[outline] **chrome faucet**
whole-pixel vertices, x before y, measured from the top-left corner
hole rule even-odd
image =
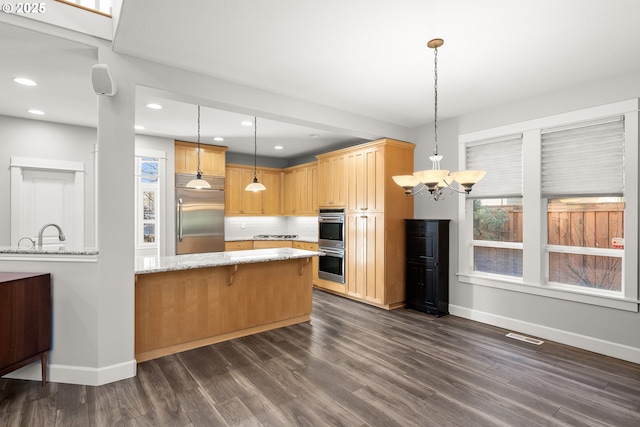
[[[46,228],[50,226],[56,227],[59,233],[59,237],[58,235],[60,241],[65,241],[66,239],[64,233],[63,234],[61,227],[56,224],[52,223],[42,226],[38,234],[37,242],[37,246],[38,248],[42,248],[43,240],[43,233]]]

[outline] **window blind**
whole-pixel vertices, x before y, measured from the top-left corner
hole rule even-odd
[[[518,134],[497,140],[469,143],[466,148],[466,170],[484,170],[488,171],[483,179],[473,186],[470,196],[475,198],[498,197],[502,198],[509,197],[518,197],[522,196],[523,178],[522,155],[522,135]]]
[[[582,124],[569,128],[555,129],[542,132],[542,165],[541,188],[543,197],[616,195],[623,195],[624,185],[624,118],[620,116]]]

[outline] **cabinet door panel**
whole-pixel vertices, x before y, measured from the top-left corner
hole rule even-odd
[[[360,218],[364,232],[365,239],[364,246],[364,254],[365,258],[363,261],[365,272],[365,300],[375,303],[380,304],[384,303],[385,293],[384,283],[385,275],[385,263],[378,260],[384,259],[384,222],[383,215],[369,212]]]
[[[283,213],[286,215],[290,215],[294,213],[295,209],[295,194],[294,196],[295,188],[295,177],[293,171],[288,171],[284,173],[283,181],[284,183],[283,200]]]
[[[347,193],[346,197],[347,205],[347,212],[362,212],[362,210],[366,205],[365,201],[366,197],[365,176],[365,156],[363,151],[359,151],[357,152],[349,153],[346,158],[347,180]]]
[[[364,154],[365,161],[364,166],[365,197],[362,203],[368,212],[380,212],[384,211],[384,152],[382,148],[371,149],[366,150]]]
[[[262,210],[265,215],[279,215],[282,213],[281,208],[281,195],[282,191],[281,184],[281,172],[277,171],[270,171],[264,170],[262,173],[262,182],[266,188],[262,196],[263,208]]]
[[[305,214],[318,214],[318,170],[317,166],[311,166],[307,168],[306,179],[306,187],[305,191],[306,195],[306,201]]]
[[[362,299],[365,291],[365,275],[366,257],[365,253],[366,243],[366,231],[364,224],[359,215],[346,215],[347,227],[347,239],[345,251],[346,263],[345,269],[346,271],[346,291],[348,295]]]
[[[257,215],[262,213],[262,200],[263,192],[257,192],[245,191],[245,187],[253,181],[254,177],[254,169],[241,169],[241,182],[240,186],[241,196],[241,213]],[[258,170],[256,174],[259,181],[262,182],[262,174]]]
[[[225,214],[241,214],[241,204],[240,189],[242,181],[241,182],[242,176],[241,169],[232,167],[226,168],[225,183]]]
[[[332,191],[332,204],[336,206],[345,206],[346,200],[346,191],[345,178],[346,168],[345,157],[343,155],[332,158],[331,163],[331,174],[330,179]]]
[[[332,192],[331,167],[331,159],[324,159],[318,161],[318,202],[319,206],[331,206],[332,201],[330,196]]]
[[[406,273],[406,302],[408,305],[413,304],[423,304],[425,297],[425,285],[426,281],[425,268],[424,264],[412,263],[408,263]]]

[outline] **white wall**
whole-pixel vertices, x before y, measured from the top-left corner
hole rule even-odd
[[[557,341],[640,363],[640,314],[636,313],[486,287],[458,282],[456,275],[458,263],[458,197],[435,202],[416,196],[415,218],[444,218],[452,220],[450,243],[450,304],[452,313],[548,339]],[[499,126],[610,103],[640,97],[640,72],[582,86],[500,107],[492,108],[440,122],[438,130],[440,152],[445,156],[442,167],[456,171],[458,155],[458,135]],[[413,130],[413,137],[417,144],[414,167],[421,170],[430,167],[427,158],[433,147],[433,126]],[[637,244],[638,236],[625,236],[628,244]]]
[[[84,247],[95,247],[94,235],[95,225],[95,205],[93,196],[94,176],[94,146],[96,142],[96,129],[5,116],[0,116],[0,169],[3,178],[0,182],[0,200],[7,202],[0,203],[0,246],[14,246],[18,243],[10,241],[11,228],[10,219],[10,175],[9,166],[11,157],[16,156],[52,160],[76,161],[84,163],[85,171],[85,223],[84,234],[85,238]],[[33,235],[37,234],[38,230],[33,230]]]

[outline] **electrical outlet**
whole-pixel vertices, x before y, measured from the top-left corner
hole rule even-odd
[[[241,229],[245,229],[245,224],[243,221],[241,224]]]

